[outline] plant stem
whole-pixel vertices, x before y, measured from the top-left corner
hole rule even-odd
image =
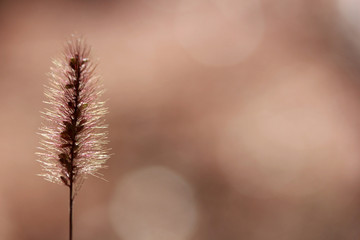
[[[73,233],[72,235],[73,221],[73,184],[71,180],[70,182],[70,186],[69,190],[70,188],[69,201],[69,240],[72,240],[72,237]]]
[[[78,54],[77,55],[76,53],[74,61],[75,60],[73,68],[75,71],[75,77],[76,77],[74,86],[75,88],[75,100],[74,98],[75,104],[74,103],[73,122],[72,121],[73,128],[73,133],[71,137],[72,139],[72,144],[70,152],[70,174],[69,179],[70,181],[69,186],[70,190],[69,197],[69,206],[70,210],[69,215],[69,240],[72,240],[73,217],[73,194],[74,172],[74,160],[75,156],[76,138],[76,134],[77,136],[76,128],[78,119],[78,115],[79,107],[78,109],[79,101],[79,95],[80,73],[80,62]]]

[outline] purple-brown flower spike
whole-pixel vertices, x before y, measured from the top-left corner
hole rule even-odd
[[[71,200],[79,189],[85,177],[89,175],[100,177],[98,170],[104,167],[104,164],[109,157],[106,147],[107,142],[107,127],[104,121],[104,116],[107,112],[107,109],[99,99],[103,92],[99,77],[94,74],[95,66],[89,57],[90,49],[81,38],[74,37],[68,41],[62,58],[53,61],[54,65],[51,69],[49,86],[44,87],[48,106],[42,114],[45,121],[40,130],[42,138],[40,148],[41,152],[37,153],[44,172],[42,175],[47,181],[63,184],[70,187]]]

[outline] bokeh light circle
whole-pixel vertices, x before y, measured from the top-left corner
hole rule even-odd
[[[196,203],[191,185],[183,178],[174,172],[164,167],[158,166],[152,166],[131,173],[120,180],[115,191],[110,207],[110,216],[112,224],[117,234],[124,240],[188,240],[196,226],[198,214],[197,213]]]
[[[348,186],[355,183],[359,172],[357,137],[353,130],[351,119],[353,111],[347,108],[348,97],[345,91],[339,89],[339,84],[332,80],[330,76],[318,67],[309,67],[301,72],[292,68],[279,75],[279,79],[274,79],[262,85],[261,89],[253,90],[252,95],[233,117],[224,124],[224,130],[219,137],[219,145],[218,154],[219,164],[230,184],[243,194],[264,198],[281,195],[294,196],[305,196],[321,191],[329,191],[339,185]]]
[[[349,41],[353,43],[356,47],[359,52],[360,50],[360,44],[358,38],[359,40],[360,34],[360,5],[358,0],[337,0],[338,12],[339,10],[340,16],[340,21],[342,29],[345,30],[345,34]]]
[[[234,0],[211,0],[203,1],[190,11],[182,12],[178,12],[175,29],[175,33],[178,41],[181,45],[191,56],[202,64],[214,66],[224,66],[233,65],[245,59],[255,51],[262,39],[264,30],[264,24],[262,10],[260,1],[256,0],[244,0],[240,1]]]

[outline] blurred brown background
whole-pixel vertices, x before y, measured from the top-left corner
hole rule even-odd
[[[93,49],[92,55],[99,61],[98,73],[103,76],[110,113],[107,117],[113,156],[104,172],[107,182],[89,177],[75,200],[74,238],[92,240],[351,240],[360,239],[360,3],[356,0],[145,0],[9,1],[0,1],[0,240],[58,240],[67,238],[68,225],[67,188],[47,182],[35,175],[41,171],[35,155],[40,140],[36,133],[40,125],[40,112],[44,107],[43,86],[46,82],[52,58],[60,55],[64,41],[74,32],[83,34]]]

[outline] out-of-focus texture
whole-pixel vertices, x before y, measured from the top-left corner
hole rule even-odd
[[[59,240],[67,237],[67,188],[45,182],[35,175],[41,171],[34,154],[40,138],[36,135],[41,121],[39,111],[44,108],[43,88],[52,57],[57,57],[65,40],[74,32],[83,34],[92,47],[93,55],[99,57],[99,74],[103,76],[110,113],[108,118],[112,156],[104,173],[108,182],[90,178],[85,183],[75,202],[74,238],[92,240],[290,240],[351,240],[360,238],[360,6],[356,0],[292,0],[288,1],[242,0],[143,0],[19,1],[0,1],[0,150],[2,164],[0,170],[0,240]]]

